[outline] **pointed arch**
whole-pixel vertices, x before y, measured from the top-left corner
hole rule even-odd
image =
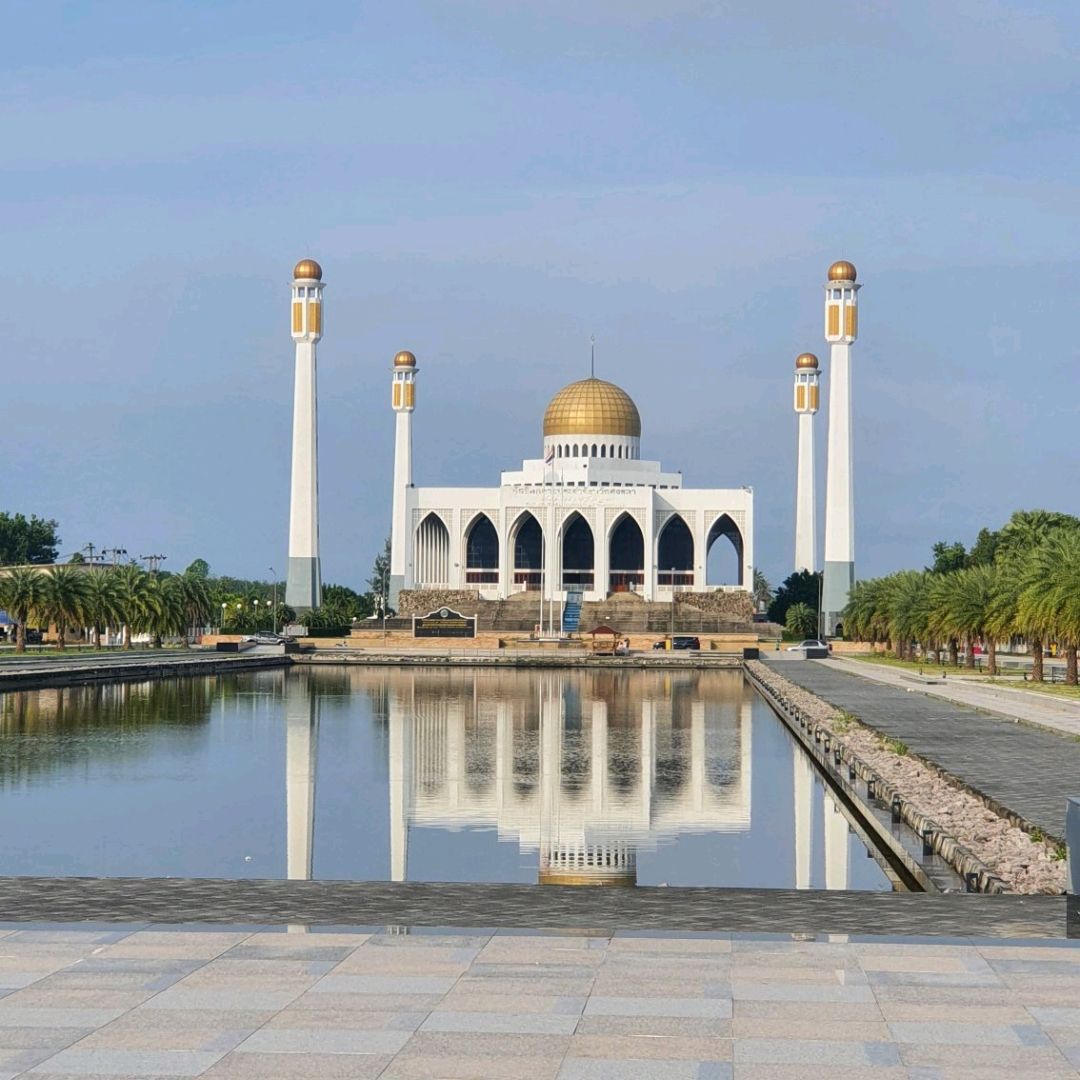
[[[523,585],[527,590],[539,589],[541,585],[544,540],[542,527],[537,519],[529,512],[525,511],[515,521],[510,532],[510,549],[513,555],[513,580],[515,585]]]
[[[663,526],[658,538],[657,555],[657,580],[659,585],[681,587],[694,586],[694,543],[692,533],[682,516],[676,513],[671,516]]]
[[[744,543],[741,531],[728,513],[722,513],[716,519],[708,532],[706,542],[706,583],[710,585],[744,585],[743,565],[744,561]],[[726,537],[734,551],[735,561],[733,568],[731,563],[730,554],[726,553],[723,545],[714,553],[714,544],[722,537]]]
[[[639,591],[644,584],[644,538],[640,527],[633,516],[624,512],[616,521],[609,535],[608,545],[609,559],[609,588],[611,592]]]
[[[562,523],[560,548],[562,588],[579,588],[590,590],[594,587],[595,549],[595,541],[592,529],[586,519],[578,512],[574,510]]]
[[[471,584],[497,584],[499,577],[499,537],[494,524],[486,513],[479,513],[472,520],[466,529],[465,538],[465,555],[466,583]]]
[[[421,588],[448,587],[450,580],[450,535],[446,524],[436,512],[430,512],[421,520],[416,533],[416,561],[415,574],[417,586]]]

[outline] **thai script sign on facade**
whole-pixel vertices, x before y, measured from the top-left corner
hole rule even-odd
[[[450,608],[444,607],[425,615],[413,617],[413,634],[414,638],[449,637],[471,638],[476,636],[476,618],[464,616]]]

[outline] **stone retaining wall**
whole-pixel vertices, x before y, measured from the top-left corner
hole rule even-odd
[[[402,616],[423,615],[447,606],[463,615],[473,615],[482,603],[478,590],[402,590],[399,596],[398,607],[398,614]]]
[[[711,615],[732,617],[731,619],[750,622],[754,613],[754,607],[751,595],[747,592],[739,590],[734,592],[720,591],[702,593],[688,592],[676,592],[676,606],[691,608]]]

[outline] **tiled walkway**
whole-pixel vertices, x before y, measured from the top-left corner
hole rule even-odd
[[[52,1077],[363,1078],[476,1078],[542,1080],[700,1080],[773,1078],[1047,1078],[1080,1076],[1080,945],[958,944],[705,936],[594,936],[472,933],[390,934],[72,928],[4,930],[0,948],[0,1077]]]
[[[902,689],[848,671],[856,667],[853,661],[842,668],[831,661],[790,660],[790,654],[763,654],[768,662],[789,679],[837,707],[851,712],[866,724],[905,743],[915,753],[931,761],[962,781],[1052,835],[1063,839],[1067,800],[1080,793],[1080,741],[922,694],[917,685]]]

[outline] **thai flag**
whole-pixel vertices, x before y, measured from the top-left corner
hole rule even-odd
[[[555,450],[553,446],[549,446],[546,452],[545,457],[545,464],[551,464],[555,457]]]

